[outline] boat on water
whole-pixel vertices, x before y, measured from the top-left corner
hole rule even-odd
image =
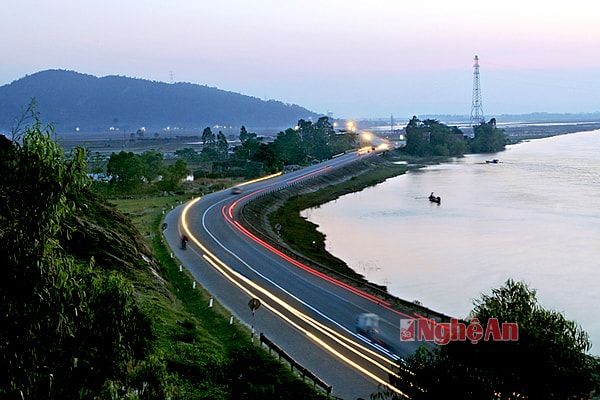
[[[435,196],[433,192],[429,195],[429,201],[432,202],[439,204],[441,203],[441,197],[439,196]]]
[[[490,164],[488,163],[496,164],[500,163],[500,160],[496,159],[492,159],[494,160],[486,160],[486,163]]]

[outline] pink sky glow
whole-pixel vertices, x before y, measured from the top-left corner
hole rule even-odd
[[[600,3],[578,0],[567,2],[533,0],[494,2],[463,0],[451,2],[446,1],[342,0],[313,1],[233,0],[210,1],[180,0],[173,2],[146,0],[87,2],[76,0],[20,0],[3,6],[3,22],[0,26],[2,57],[0,68],[0,86],[43,69],[60,68],[99,76],[120,75],[168,82],[173,74],[174,80],[202,84],[266,99],[274,99],[301,105],[315,111],[345,118],[404,116],[424,114],[470,114],[473,56],[480,57],[483,104],[485,115],[537,112],[599,112],[600,69]]]

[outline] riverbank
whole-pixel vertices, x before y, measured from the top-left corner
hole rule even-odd
[[[255,234],[276,248],[318,270],[379,297],[397,306],[400,310],[442,320],[449,318],[416,302],[404,300],[388,293],[387,288],[368,281],[360,274],[351,268],[342,260],[329,253],[325,247],[325,235],[318,231],[317,226],[300,216],[300,211],[333,201],[343,195],[359,191],[378,184],[388,179],[405,173],[410,170],[446,161],[440,158],[425,160],[408,156],[399,152],[390,151],[381,154],[360,158],[350,165],[315,177],[308,181],[274,193],[251,202],[242,209],[242,223]]]
[[[245,226],[267,242],[294,257],[300,259],[323,272],[403,306],[421,307],[419,301],[411,302],[397,298],[389,294],[386,287],[369,282],[364,276],[348,266],[346,262],[329,253],[325,246],[325,235],[317,230],[318,226],[300,216],[300,212],[335,200],[343,195],[360,191],[368,187],[376,185],[388,179],[405,173],[409,170],[449,161],[444,157],[425,159],[407,156],[399,151],[389,151],[376,156],[364,157],[349,166],[314,178],[307,182],[253,201],[244,208],[242,214]],[[600,127],[598,123],[583,124],[540,124],[505,127],[511,144],[581,131],[594,130]],[[422,307],[418,312],[427,314],[445,316]]]
[[[594,337],[598,337],[598,322],[589,318],[589,306],[597,297],[589,280],[579,276],[594,276],[593,261],[597,257],[592,238],[598,237],[593,219],[598,197],[589,188],[596,187],[598,164],[593,162],[598,153],[598,132],[559,135],[552,139],[540,139],[514,146],[494,156],[502,160],[502,166],[486,166],[485,161],[491,155],[473,155],[409,174],[355,196],[346,196],[323,206],[310,204],[310,208],[319,207],[308,213],[302,213],[327,234],[327,248],[371,281],[386,285],[390,293],[409,300],[418,299],[433,309],[457,316],[467,315],[474,299],[500,285],[509,277],[527,282],[538,289],[543,303],[562,310]],[[414,200],[429,188],[434,188],[448,199],[441,209]],[[369,252],[364,236],[374,238],[384,251]],[[549,187],[553,188],[541,203],[538,196]],[[563,265],[572,265],[577,274],[566,273]],[[461,216],[473,219],[476,223],[460,221]],[[431,243],[444,243],[444,246],[427,246]],[[437,228],[433,233],[427,229],[433,226]],[[535,194],[525,200],[522,195]],[[519,221],[532,221],[520,226]],[[540,209],[541,215],[531,212]],[[479,243],[475,248],[468,243]],[[418,210],[425,205],[423,214]]]

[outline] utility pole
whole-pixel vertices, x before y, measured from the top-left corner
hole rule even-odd
[[[472,127],[480,124],[485,121],[482,105],[482,100],[480,83],[479,60],[477,55],[475,55],[474,62],[473,89],[472,99],[471,114],[470,123]]]

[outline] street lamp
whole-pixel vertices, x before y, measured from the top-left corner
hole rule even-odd
[[[356,126],[354,122],[355,121],[347,121],[346,124],[346,129],[351,132],[355,132],[356,130]]]

